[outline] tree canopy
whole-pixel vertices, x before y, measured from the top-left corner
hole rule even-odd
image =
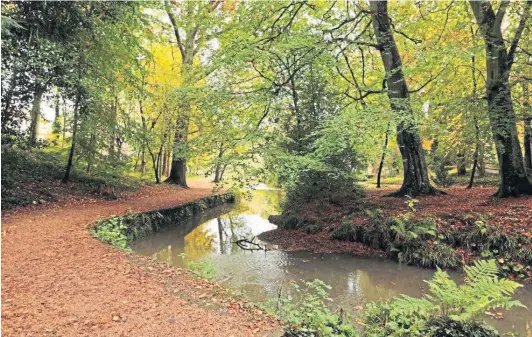
[[[65,169],[63,181],[68,181],[72,170],[85,170],[88,175],[114,176],[134,175],[158,182],[173,183],[187,187],[187,174],[212,175],[215,182],[244,186],[258,180],[280,186],[294,184],[303,171],[315,170],[336,176],[380,180],[380,176],[401,176],[401,188],[395,195],[435,194],[444,186],[451,167],[456,167],[456,175],[470,174],[470,188],[476,178],[495,171],[499,176],[498,197],[532,194],[532,131],[531,127],[532,35],[531,2],[487,1],[458,2],[454,1],[395,2],[305,1],[249,2],[239,1],[91,2],[8,2],[2,2],[2,145],[31,149],[55,149],[63,154]]]

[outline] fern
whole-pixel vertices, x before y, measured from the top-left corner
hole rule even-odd
[[[477,261],[474,265],[465,268],[467,279],[466,283],[459,286],[451,279],[447,273],[439,269],[431,281],[426,281],[429,285],[430,294],[420,299],[403,295],[383,304],[372,304],[368,306],[364,319],[365,325],[365,336],[384,337],[401,336],[399,337],[424,335],[431,323],[439,320],[457,322],[457,326],[470,325],[484,328],[483,324],[479,318],[487,311],[495,308],[510,309],[514,307],[526,307],[520,302],[512,299],[512,295],[521,285],[513,281],[497,277],[498,271],[495,259],[486,261]]]
[[[475,262],[473,266],[464,267],[467,279],[465,284],[458,287],[454,281],[449,278],[448,274],[440,270],[437,271],[433,280],[427,282],[430,290],[432,294],[429,298],[433,301],[440,304],[442,316],[447,316],[456,321],[476,321],[485,311],[496,308],[509,309],[518,306],[525,307],[521,302],[511,300],[511,298],[517,288],[522,287],[519,283],[506,279],[501,279],[497,276],[498,270],[495,260],[481,260]]]

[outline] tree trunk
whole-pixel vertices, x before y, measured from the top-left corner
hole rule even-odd
[[[467,189],[471,189],[473,187],[474,179],[478,162],[478,146],[477,144],[474,155],[474,160],[471,172],[469,184],[468,183]]]
[[[528,83],[524,83],[523,86],[524,106],[525,110],[524,125],[524,136],[523,140],[524,152],[525,156],[524,157],[525,168],[527,171],[529,178],[532,177],[532,125],[531,127],[532,119],[532,112],[528,109],[530,109]]]
[[[531,127],[532,118],[529,117],[525,119],[524,123],[525,127],[524,128],[525,133],[524,131],[525,163],[525,167],[528,172],[529,177],[532,177],[532,125]]]
[[[58,140],[59,141],[61,129],[60,114],[60,98],[58,93],[56,94],[55,103],[55,111],[54,120],[52,128],[53,140],[57,145]]]
[[[116,152],[115,148],[116,138],[116,126],[118,111],[118,98],[119,97],[115,96],[111,107],[110,126],[110,134],[108,152],[109,157],[111,161],[111,163],[115,163],[116,161]]]
[[[372,18],[373,25],[379,48],[380,53],[386,73],[387,87],[387,93],[390,100],[391,108],[400,118],[397,127],[397,141],[402,156],[404,177],[402,186],[399,190],[391,195],[400,196],[439,193],[430,183],[425,158],[409,98],[409,94],[402,68],[402,62],[394,38],[387,7],[387,1],[371,1],[370,5],[373,13]]]
[[[1,111],[1,130],[2,134],[8,133],[9,128],[9,124],[13,118],[12,116],[11,105],[13,96],[17,81],[16,81],[18,74],[18,68],[19,67],[15,66],[12,74],[10,80],[6,95],[2,95],[2,101],[3,105]],[[2,88],[2,94],[5,89],[6,88]]]
[[[39,126],[42,97],[45,91],[44,88],[37,86],[34,93],[34,97],[32,105],[31,113],[30,136],[30,146],[32,147],[36,146],[37,142],[37,135]]]
[[[63,122],[62,133],[62,137],[61,148],[64,148],[65,144],[66,134],[67,116],[67,112],[66,101],[64,97],[63,99]]]
[[[469,190],[473,187],[475,172],[476,174],[476,169],[478,165],[479,158],[480,144],[480,128],[478,123],[478,119],[475,114],[474,118],[475,134],[475,148],[473,165],[469,183],[467,187]]]
[[[509,77],[515,49],[507,52],[501,30],[501,26],[505,7],[501,7],[496,16],[489,2],[470,1],[470,5],[483,35],[486,48],[486,66],[487,70],[486,83],[486,88],[488,103],[488,114],[495,143],[499,162],[499,169],[500,181],[499,188],[495,196],[501,197],[516,196],[523,194],[532,194],[532,185],[526,175],[523,158],[517,134],[516,118],[513,106]],[[526,9],[513,42],[512,47],[519,41],[519,30],[522,32],[531,2],[527,2]]]
[[[385,142],[384,142],[382,154],[378,170],[377,177],[377,186],[375,187],[380,188],[381,186],[381,176],[383,168],[385,157],[387,150],[388,143],[389,139],[389,132],[390,134],[389,125],[391,124],[388,124],[387,130],[385,134]]]
[[[223,165],[219,176],[219,180],[222,181],[223,181],[224,174],[226,169],[228,165],[228,163],[226,163],[224,164]]]
[[[457,175],[462,176],[466,175],[467,173],[466,167],[465,154],[461,151],[459,151],[457,155]]]
[[[478,165],[478,177],[484,177],[486,173],[486,164],[484,159],[485,153],[485,143],[484,145],[483,143],[479,145]]]
[[[143,146],[141,153],[141,161],[140,170],[142,174],[145,174],[146,172],[146,158],[145,147]]]
[[[75,151],[76,141],[76,137],[78,126],[78,119],[79,111],[78,113],[79,107],[79,103],[80,99],[79,94],[76,98],[76,102],[75,102],[73,122],[72,141],[69,156],[65,172],[65,174],[62,180],[63,183],[67,183],[69,180],[73,162],[73,159]]]
[[[223,155],[224,151],[223,148],[223,144],[221,141],[219,148],[219,152],[216,160],[215,169],[215,176],[214,181],[215,183],[219,183],[222,179],[222,165],[221,159]]]
[[[93,145],[95,137],[94,134],[91,134],[90,137],[88,149],[89,151],[87,163],[86,173],[89,175],[91,174],[92,170],[93,163],[94,157],[94,147]]]
[[[183,146],[186,146],[187,137],[186,135],[188,131],[187,123],[185,117],[182,116],[178,118],[177,126],[174,137],[174,146],[173,153],[172,164],[169,177],[164,181],[168,183],[176,184],[185,188],[189,188],[186,181],[186,160],[185,155],[183,152]]]

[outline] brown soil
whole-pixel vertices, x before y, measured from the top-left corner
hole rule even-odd
[[[153,262],[149,259],[115,249],[96,240],[89,234],[88,227],[99,218],[172,206],[211,194],[213,186],[205,181],[191,183],[191,189],[185,190],[169,185],[146,187],[117,201],[106,201],[90,199],[72,200],[17,209],[2,215],[2,336],[234,336],[265,335],[279,327],[277,322],[256,308],[230,296],[220,286],[191,277],[186,271]]]

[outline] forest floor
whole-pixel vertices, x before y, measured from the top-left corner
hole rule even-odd
[[[409,213],[415,218],[431,217],[436,219],[441,231],[460,231],[464,229],[464,223],[483,219],[486,223],[500,231],[522,235],[532,238],[532,196],[523,196],[519,198],[512,198],[500,199],[490,197],[496,192],[496,187],[478,187],[466,190],[464,186],[455,186],[445,189],[446,195],[426,196],[416,197],[415,213],[408,208],[408,200],[404,198],[395,198],[386,196],[401,186],[390,185],[380,189],[366,189],[366,197],[336,205],[307,205],[299,212],[303,220],[323,225],[323,230],[315,234],[308,234],[305,227],[293,230],[289,229],[278,229],[264,233],[259,236],[262,240],[279,245],[281,249],[288,251],[308,251],[316,253],[347,253],[362,256],[386,256],[384,251],[373,249],[359,242],[340,241],[331,239],[331,232],[340,227],[343,221],[350,217],[351,223],[355,223],[363,226],[369,222],[370,218],[366,211],[380,209],[387,216],[397,216],[402,214]],[[471,251],[460,250],[463,259],[472,258]],[[532,272],[528,271],[527,279],[532,281]],[[532,247],[525,247],[531,251]]]
[[[188,190],[169,185],[145,186],[138,191],[123,195],[120,200],[106,201],[99,199],[74,197],[58,203],[37,204],[24,208],[18,208],[2,214],[2,336],[233,336],[266,335],[279,328],[278,322],[244,300],[233,297],[216,284],[194,278],[187,271],[154,262],[150,259],[113,248],[98,241],[89,234],[88,228],[99,218],[173,206],[212,194],[213,185],[204,181],[195,181]]]

